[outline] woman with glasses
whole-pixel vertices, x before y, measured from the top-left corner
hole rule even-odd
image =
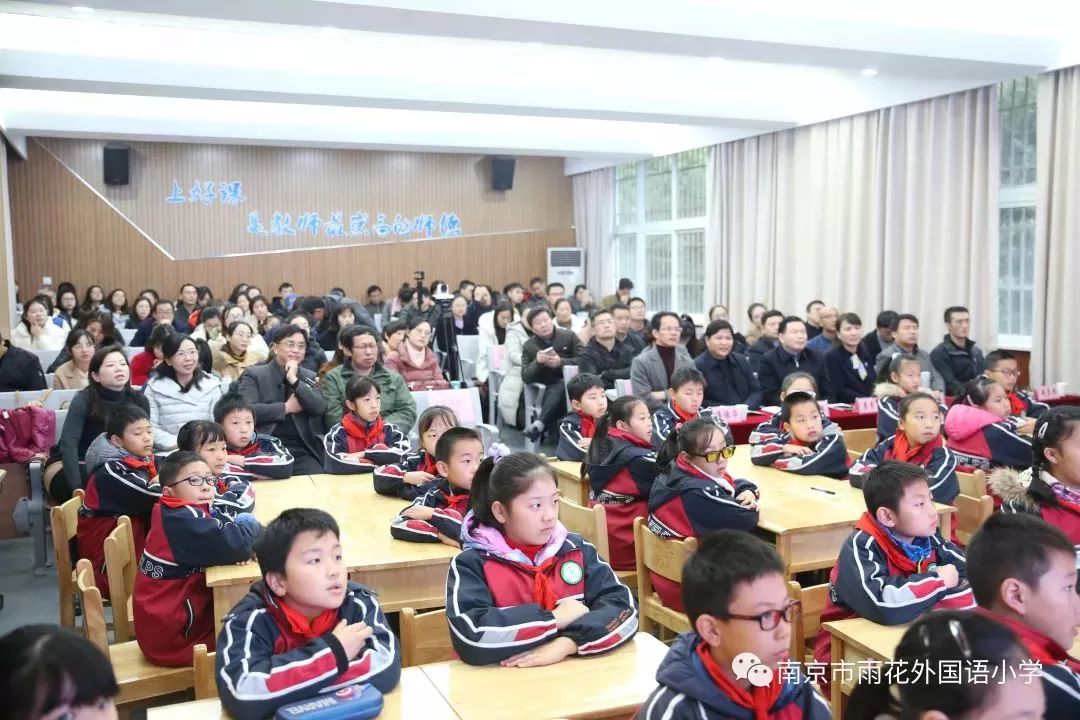
[[[188,335],[175,333],[167,337],[162,344],[162,362],[154,371],[144,388],[144,394],[149,402],[154,435],[154,446],[157,451],[167,452],[177,448],[177,435],[184,424],[192,420],[213,420],[213,407],[221,397],[223,390],[220,380],[202,370],[199,365],[200,359],[198,346]]]
[[[65,348],[70,358],[56,369],[53,380],[53,389],[68,389],[81,390],[89,384],[89,378],[88,374],[90,363],[95,351],[95,345],[91,336],[86,330],[78,329],[71,331],[65,341]]]
[[[237,381],[246,369],[253,366],[259,362],[257,354],[250,349],[252,339],[255,334],[250,326],[244,321],[234,321],[225,329],[224,336],[225,342],[219,348],[214,351],[213,370],[224,380]]]
[[[430,323],[424,317],[417,315],[409,319],[407,334],[396,352],[391,352],[387,357],[385,363],[387,369],[399,373],[403,378],[411,391],[417,391],[437,389],[445,389],[450,386],[442,374],[437,358],[429,346],[432,331]]]

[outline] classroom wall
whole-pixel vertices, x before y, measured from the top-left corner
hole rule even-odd
[[[452,283],[464,277],[499,285],[545,273],[547,247],[574,245],[571,186],[558,158],[519,158],[512,191],[490,191],[490,167],[484,156],[162,143],[132,143],[131,182],[126,186],[106,186],[103,181],[102,140],[31,139],[27,161],[9,165],[15,272],[24,296],[46,276],[74,282],[80,291],[90,283],[126,288],[130,294],[150,286],[169,293],[186,281],[208,285],[219,294],[241,281],[257,284],[268,292],[287,279],[301,292],[322,292],[337,285],[358,296],[371,282],[380,284],[389,292],[419,269]],[[223,189],[238,189],[243,201],[222,203]],[[280,227],[273,223],[274,213],[289,214],[292,223]],[[366,213],[368,222],[363,228],[350,222],[355,213]],[[318,223],[301,224],[304,213],[317,213]]]
[[[8,152],[4,140],[0,136],[0,334],[7,338],[14,323],[14,299],[13,272],[11,229],[8,213]]]

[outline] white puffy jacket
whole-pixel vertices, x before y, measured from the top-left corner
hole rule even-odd
[[[181,392],[181,388],[174,380],[153,374],[142,391],[149,402],[155,449],[161,451],[170,451],[176,449],[178,432],[185,423],[192,420],[213,420],[213,408],[223,394],[223,388],[218,378],[204,374],[197,387],[192,385],[186,393]]]

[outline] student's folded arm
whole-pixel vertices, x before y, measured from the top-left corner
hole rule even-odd
[[[443,535],[452,540],[460,542],[463,519],[462,515],[455,510],[448,507],[435,508],[430,523],[433,526]]]
[[[1010,467],[1022,468],[1030,466],[1031,460],[1031,441],[1018,433],[1008,422],[1000,422],[984,427],[983,432],[992,454],[991,462],[995,465],[1002,465]]]
[[[866,532],[856,532],[845,541],[838,558],[839,567],[835,590],[840,601],[858,615],[878,624],[893,625],[910,622],[933,607],[946,593],[946,584],[934,573],[920,573],[907,576],[889,575],[884,553]]]
[[[253,458],[248,459],[246,467],[256,472],[258,476],[270,479],[286,479],[292,477],[293,471],[294,459],[290,452],[277,438],[270,436],[260,436],[260,452]]]
[[[251,481],[239,478],[233,478],[228,484],[224,492],[219,492],[213,501],[212,508],[227,517],[232,518],[238,513],[254,513],[254,490],[251,486]]]
[[[703,488],[695,487],[683,498],[683,507],[696,536],[702,536],[722,529],[751,530],[757,526],[759,518],[758,510],[742,506],[739,502],[719,489],[715,492],[707,491]],[[740,485],[735,485],[736,496],[744,490],[756,491],[756,486],[744,480]]]
[[[346,433],[342,425],[338,424],[323,437],[324,451],[324,457],[323,468],[325,472],[332,474],[355,474],[364,472],[366,466],[356,459],[343,457],[348,451]],[[373,469],[368,464],[367,469]]]
[[[351,607],[341,613],[350,623],[363,622],[374,631],[356,658],[350,661],[347,669],[335,681],[333,689],[358,682],[369,683],[384,694],[392,690],[398,685],[401,668],[400,645],[374,595],[365,591],[354,591],[350,598]]]
[[[817,475],[840,476],[846,475],[848,471],[848,458],[843,436],[839,433],[826,435],[818,442],[814,452],[797,458],[798,462],[791,467],[786,469],[797,474],[806,475]]]
[[[244,372],[237,383],[239,393],[242,400],[254,408],[256,425],[275,424],[285,419],[286,414],[284,401],[268,403],[261,402],[256,378]]]
[[[959,485],[956,473],[956,462],[955,455],[944,445],[933,451],[931,458],[926,468],[929,478],[930,488],[935,501],[951,503],[959,493]]]
[[[655,454],[650,453],[633,457],[626,468],[637,487],[641,497],[648,498],[651,492],[653,484],[659,472],[655,460]]]
[[[638,620],[635,603],[630,590],[620,582],[610,566],[599,557],[594,546],[583,540],[582,548],[584,563],[584,595],[582,602],[590,609],[588,613],[563,628],[560,634],[574,641],[578,646],[577,655],[590,655],[608,651],[632,639],[638,628]]]
[[[883,453],[882,446],[878,445],[865,451],[861,458],[855,461],[849,469],[849,476],[858,478],[862,478],[883,461]]]
[[[126,509],[126,513],[132,515],[142,515],[149,514],[161,496],[161,488],[156,478],[150,481],[144,472],[137,471],[127,466],[120,461],[108,461],[97,472],[106,475],[112,482],[112,487],[109,492],[115,495],[119,503]],[[104,478],[98,478],[99,487]]]
[[[950,564],[956,567],[961,579],[966,579],[966,558],[962,550],[949,540],[936,537],[934,543],[936,550],[938,564]]]
[[[408,485],[403,481],[405,473],[413,471],[418,467],[419,455],[408,455],[399,462],[386,464],[376,468],[373,477],[373,487],[378,494],[392,496],[400,496],[400,492],[405,488],[416,487]],[[412,499],[416,497],[415,492],[412,497],[406,499]]]
[[[751,453],[751,463],[758,466],[770,466],[784,456],[784,438],[778,435],[767,441],[752,446]]]
[[[539,646],[555,638],[559,631],[554,614],[541,608],[539,604],[532,603],[502,608],[496,606],[487,584],[483,569],[484,558],[478,553],[467,551],[458,555],[451,561],[448,575],[446,607],[452,642],[455,651],[464,662],[473,665],[493,664]]]
[[[260,529],[256,524],[239,523],[207,516],[195,508],[184,508],[184,512],[171,512],[162,514],[162,526],[173,552],[174,559],[180,564],[197,567],[233,564],[251,559],[254,540]]]

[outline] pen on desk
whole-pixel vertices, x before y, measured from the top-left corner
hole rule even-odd
[[[831,490],[826,489],[817,487],[811,487],[811,491],[812,490],[824,493],[831,495],[836,495],[836,492]]]

